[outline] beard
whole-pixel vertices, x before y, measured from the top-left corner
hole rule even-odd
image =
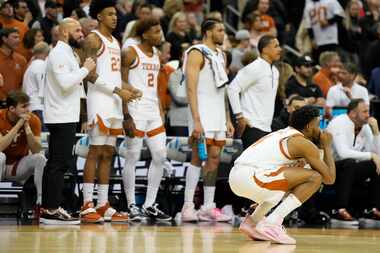
[[[73,48],[77,48],[75,49],[81,48],[82,44],[82,42],[83,41],[74,39],[72,35],[69,35],[69,39],[68,41],[69,45]]]

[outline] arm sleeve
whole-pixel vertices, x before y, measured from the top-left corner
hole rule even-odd
[[[331,25],[335,23],[338,23],[342,21],[343,19],[343,17],[338,15],[334,15],[331,19],[328,19],[328,23]]]
[[[83,67],[77,70],[73,71],[71,71],[66,60],[65,61],[65,57],[59,56],[52,56],[51,59],[52,69],[55,75],[57,81],[62,90],[67,91],[71,90],[74,86],[79,85],[88,74],[90,72],[85,68]]]

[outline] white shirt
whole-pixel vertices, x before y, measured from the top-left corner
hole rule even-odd
[[[336,23],[327,26],[323,28],[320,25],[320,20],[323,19],[329,20],[330,19],[337,15],[344,17],[344,11],[343,9],[337,0],[320,0],[318,1],[308,0],[305,5],[304,12],[305,28],[307,29],[311,28],[313,30],[315,42],[319,46],[330,44],[338,44],[338,26]]]
[[[327,95],[326,105],[330,107],[338,106],[342,106],[347,107],[351,100],[344,91],[344,88],[341,83],[338,83],[330,88]],[[356,83],[355,82],[351,88],[351,92],[352,98],[353,99],[361,98],[365,100],[365,103],[369,105],[369,99],[368,90],[364,87]]]
[[[270,64],[260,57],[258,59],[246,66],[238,72],[238,74],[227,88],[229,100],[234,114],[242,113],[247,120],[250,127],[254,127],[266,132],[271,132],[271,124],[273,119],[275,100],[278,86],[279,72],[275,66]]]
[[[44,87],[46,71],[46,61],[39,59],[34,59],[30,64],[25,72],[23,79],[23,90],[30,98],[30,107],[31,111],[43,110],[43,99],[40,95],[41,91]]]
[[[80,98],[85,96],[83,87],[81,84],[84,78],[88,75],[89,71],[85,67],[80,68],[79,63],[71,47],[62,41],[58,41],[57,45],[51,50],[47,59],[46,80],[44,94],[45,99],[44,110],[44,117],[45,123],[70,123],[79,122],[80,108]]]
[[[371,152],[375,153],[380,155],[380,135],[374,136],[370,127],[368,124],[364,125],[355,138],[355,128],[354,124],[347,114],[343,114],[336,117],[332,119],[328,126],[326,130],[332,134],[333,140],[333,148],[334,156],[335,160],[341,160],[349,158],[359,160],[371,160]]]

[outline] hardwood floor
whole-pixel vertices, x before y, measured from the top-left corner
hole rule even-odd
[[[297,239],[297,246],[274,245],[267,242],[256,242],[250,240],[229,224],[201,224],[187,224],[179,226],[153,226],[118,224],[90,225],[72,226],[0,225],[0,252],[52,252],[56,253],[71,252],[139,252],[155,253],[164,252],[175,253],[179,252],[184,253],[234,252],[245,253],[256,253],[325,252],[343,253],[360,252],[380,252],[380,230],[347,230],[325,229],[288,229],[289,233]]]

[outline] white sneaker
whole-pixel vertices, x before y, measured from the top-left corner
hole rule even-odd
[[[198,213],[198,217],[200,221],[210,222],[214,221],[215,222],[228,222],[233,218],[230,216],[226,215],[221,212],[221,210],[215,207],[215,204],[212,205],[208,207],[202,206]]]
[[[233,217],[234,215],[233,208],[232,210],[232,205],[225,205],[221,210],[222,213],[228,216]]]
[[[198,217],[196,210],[194,208],[194,204],[192,203],[185,203],[181,211],[181,218],[183,222],[196,222],[199,220]]]

